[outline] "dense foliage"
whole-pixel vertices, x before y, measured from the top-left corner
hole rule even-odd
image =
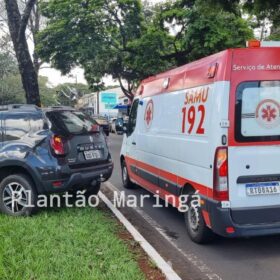
[[[25,93],[21,82],[21,78],[18,71],[16,60],[12,56],[7,53],[0,53],[0,105],[20,103],[26,103],[25,97]],[[50,87],[48,84],[48,78],[46,77],[39,76],[38,80],[42,104],[44,106],[49,106],[62,104],[69,105],[75,105],[76,102],[75,93],[77,93],[79,97],[90,92],[86,85],[76,84],[63,84],[56,87]],[[74,92],[73,96],[68,93]],[[62,94],[62,90],[66,95],[66,96]],[[66,97],[69,95],[69,98]]]
[[[94,88],[101,86],[101,78],[105,75],[110,75],[115,79],[119,80],[124,92],[131,98],[134,86],[142,79],[159,72],[183,64],[229,47],[238,47],[245,46],[245,41],[254,35],[248,24],[238,13],[231,11],[225,11],[222,4],[216,3],[209,5],[200,0],[180,0],[164,3],[154,6],[147,4],[143,5],[140,0],[89,0],[85,1],[75,0],[44,0],[42,6],[42,13],[48,19],[47,26],[39,35],[38,39],[39,43],[37,51],[42,58],[65,73],[69,72],[73,66],[78,65],[84,68],[88,82]]]

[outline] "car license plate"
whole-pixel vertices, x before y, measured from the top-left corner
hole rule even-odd
[[[98,150],[92,150],[88,151],[84,151],[85,159],[87,160],[100,159],[101,157],[101,152]]]
[[[246,192],[248,196],[265,195],[279,194],[280,192],[280,186],[279,182],[268,182],[264,183],[252,183],[246,184]]]

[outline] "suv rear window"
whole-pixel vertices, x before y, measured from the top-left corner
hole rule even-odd
[[[276,141],[280,141],[280,81],[257,81],[253,82],[245,82],[240,84],[237,89],[236,101],[235,128],[235,137],[237,141],[242,142]]]
[[[56,132],[64,133],[77,134],[85,134],[93,132],[92,128],[93,128],[94,125],[97,125],[96,121],[89,116],[79,111],[52,111],[46,113],[47,118],[48,118],[52,125],[52,130]]]

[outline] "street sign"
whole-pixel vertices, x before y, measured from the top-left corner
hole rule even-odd
[[[117,103],[117,97],[116,93],[102,92],[101,95],[101,102],[108,105],[108,104],[111,105],[116,105]]]

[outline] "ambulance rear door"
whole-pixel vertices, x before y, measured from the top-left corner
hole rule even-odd
[[[271,208],[280,208],[280,96],[280,48],[261,48],[257,49],[243,49],[235,51],[233,59],[231,89],[230,135],[228,151],[228,156],[229,196],[232,212],[232,217],[234,221],[240,224],[266,223],[280,221],[280,217],[276,211],[271,212]]]

